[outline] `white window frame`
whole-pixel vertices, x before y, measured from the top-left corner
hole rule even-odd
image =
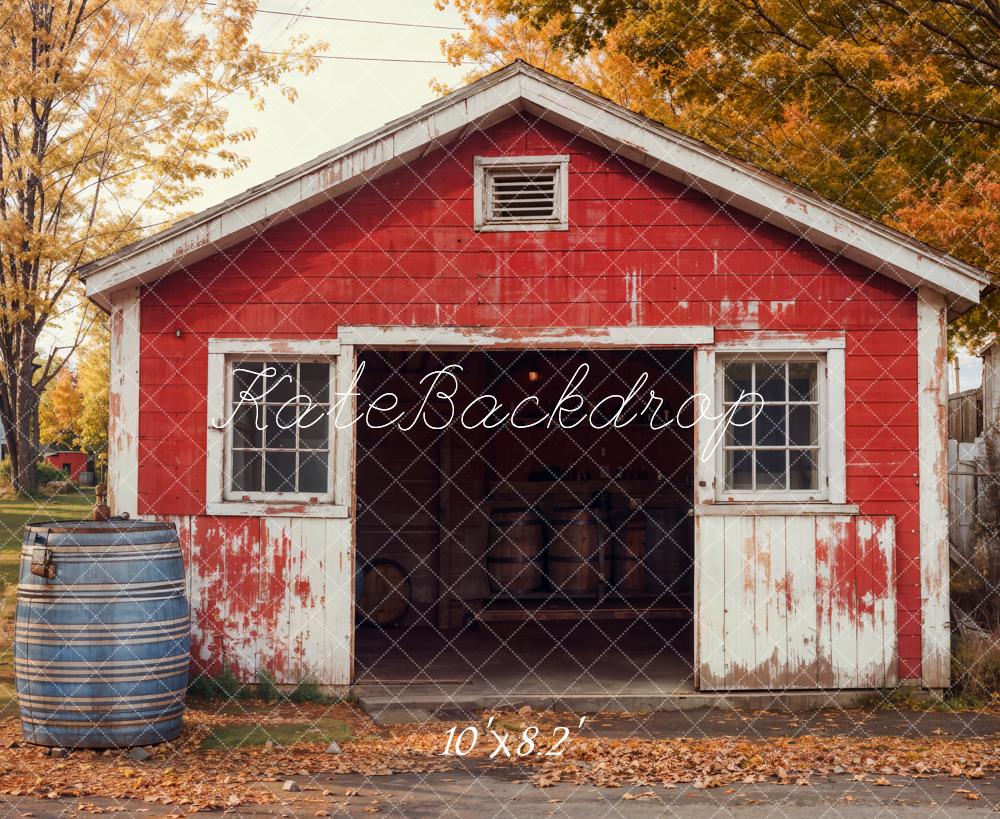
[[[232,410],[233,368],[243,361],[279,361],[328,363],[330,367],[330,405],[337,401],[337,385],[343,382],[344,368],[352,365],[353,357],[337,340],[309,340],[210,339],[208,353],[208,417],[206,483],[206,512],[211,515],[242,515],[348,517],[349,502],[342,482],[338,480],[344,461],[343,444],[350,438],[337,429],[332,417],[329,425],[328,488],[326,493],[256,492],[240,492],[229,489],[232,458],[232,424],[225,422]]]
[[[828,395],[826,371],[826,356],[821,353],[770,354],[758,353],[734,353],[716,358],[716,379],[713,405],[717,414],[724,409],[725,369],[728,364],[741,361],[754,363],[759,362],[785,363],[790,362],[807,362],[817,364],[816,390],[817,420],[817,488],[808,490],[776,489],[758,489],[754,490],[726,488],[726,451],[723,440],[716,451],[717,499],[727,501],[757,501],[769,499],[804,501],[814,501],[827,500],[827,476],[828,436],[826,426],[822,423],[828,403]],[[779,451],[788,451],[787,445]]]
[[[568,230],[568,175],[569,155],[548,155],[544,156],[510,156],[497,157],[475,156],[474,161],[474,225],[478,232],[504,232]],[[488,177],[493,169],[515,170],[522,169],[528,172],[551,168],[556,172],[554,216],[548,219],[532,217],[519,221],[493,222],[490,218],[490,210]]]
[[[843,334],[822,337],[760,333],[754,338],[722,343],[698,350],[696,358],[696,392],[711,396],[711,416],[722,413],[723,366],[734,359],[752,357],[767,360],[817,360],[821,362],[817,384],[819,407],[819,485],[817,490],[726,490],[725,485],[725,456],[721,443],[709,460],[701,461],[703,442],[711,439],[719,422],[706,417],[700,418],[696,426],[695,483],[696,504],[731,506],[794,504],[798,507],[806,504],[829,505],[846,505],[846,420],[845,343]]]

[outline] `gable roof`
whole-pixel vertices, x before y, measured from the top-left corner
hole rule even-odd
[[[88,265],[79,271],[89,297],[108,309],[112,292],[124,287],[147,284],[254,235],[271,226],[374,179],[453,141],[524,111],[800,237],[909,286],[927,285],[947,295],[952,314],[961,314],[978,302],[991,277],[984,271],[880,223],[835,204],[770,173],[714,149],[519,60],[455,92],[348,143]]]

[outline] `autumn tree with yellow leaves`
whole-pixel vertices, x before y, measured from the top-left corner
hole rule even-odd
[[[0,414],[12,462],[14,488],[31,493],[36,486],[39,398],[93,324],[85,305],[80,306],[79,332],[61,348],[39,350],[45,328],[83,299],[75,273],[80,266],[167,223],[199,192],[198,182],[243,166],[239,145],[253,137],[253,131],[229,128],[224,101],[236,91],[260,105],[268,91],[295,97],[287,75],[314,69],[320,44],[291,39],[285,52],[271,53],[250,38],[257,3],[247,0],[221,0],[214,4],[182,0],[0,0]]]
[[[107,465],[110,388],[110,335],[106,321],[98,321],[92,330],[86,348],[77,354],[77,386],[80,393],[80,414],[74,427],[74,446],[93,455],[98,463]]]
[[[107,318],[99,316],[88,334],[87,344],[75,354],[75,367],[63,366],[49,383],[41,396],[39,406],[39,445],[89,452],[99,464],[107,462],[110,378],[110,348]]]
[[[819,0],[807,4],[793,0],[438,0],[440,6],[453,4],[469,28],[441,44],[449,61],[474,63],[469,80],[518,58],[575,82],[691,136],[739,156],[975,264],[1000,272],[1000,11],[996,0]],[[993,295],[956,325],[955,340],[974,343],[997,330],[1000,296]]]
[[[78,386],[76,373],[68,367],[62,367],[50,382],[40,398],[39,407],[39,443],[43,446],[50,446],[59,449],[73,449],[82,407],[82,398]]]

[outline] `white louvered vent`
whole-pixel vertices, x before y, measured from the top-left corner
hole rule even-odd
[[[541,169],[535,172],[515,170],[509,171],[492,170],[488,174],[490,189],[488,193],[489,209],[488,220],[493,221],[531,221],[540,220],[549,221],[554,217],[557,203],[556,189],[558,169]]]
[[[476,157],[476,227],[480,230],[546,230],[567,228],[567,176],[568,156],[547,156],[543,157]]]

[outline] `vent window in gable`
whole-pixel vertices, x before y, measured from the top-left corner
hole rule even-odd
[[[475,226],[478,231],[568,230],[567,194],[569,157],[565,155],[527,157],[475,157]]]

